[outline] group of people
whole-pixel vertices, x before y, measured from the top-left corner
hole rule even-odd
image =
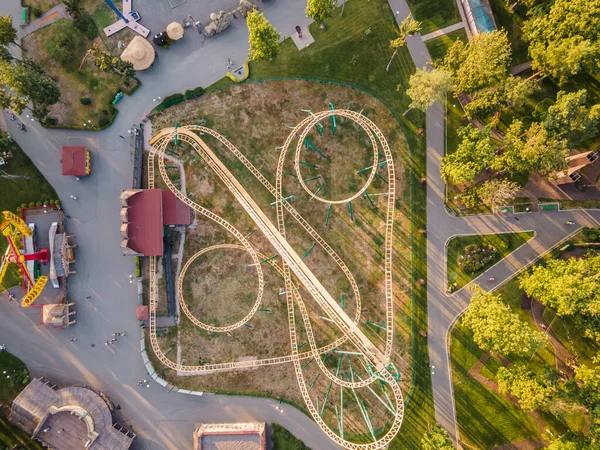
[[[126,336],[126,333],[124,332],[122,333],[116,332],[111,336],[114,336],[110,339],[107,339],[105,343],[106,346],[113,344],[116,342],[118,337],[122,337]]]

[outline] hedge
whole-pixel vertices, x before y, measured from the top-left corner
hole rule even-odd
[[[205,91],[202,87],[197,87],[190,90],[186,90],[184,94],[177,93],[164,98],[162,102],[156,107],[154,109],[151,114],[154,114],[162,111],[170,107],[181,103],[185,101],[197,98],[203,95]]]

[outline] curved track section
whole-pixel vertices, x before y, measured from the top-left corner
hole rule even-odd
[[[166,173],[164,153],[169,142],[175,139],[190,145],[202,158],[226,186],[277,252],[282,260],[281,266],[272,260],[267,262],[285,279],[289,331],[292,354],[268,359],[190,366],[182,366],[166,358],[159,346],[156,333],[156,306],[157,302],[156,257],[150,257],[150,341],[155,354],[164,365],[180,372],[200,374],[293,362],[301,394],[314,420],[332,440],[349,449],[378,449],[387,445],[399,431],[404,414],[402,393],[397,381],[388,370],[392,348],[393,330],[392,263],[392,246],[395,188],[394,167],[390,149],[384,136],[376,125],[360,113],[348,110],[328,110],[309,116],[294,128],[282,147],[277,169],[276,187],[272,186],[241,152],[222,135],[206,127],[196,126],[163,129],[151,139],[150,144],[154,145],[156,150],[151,151],[148,164],[149,189],[154,187],[154,166],[156,154],[162,179],[174,194],[198,213],[222,226],[239,241],[240,245],[224,244],[208,247],[195,254],[184,266],[184,271],[198,255],[219,248],[231,248],[248,251],[257,270],[259,282],[259,293],[251,310],[241,321],[226,327],[216,327],[202,323],[191,314],[182,297],[182,276],[178,281],[178,297],[184,311],[196,326],[212,331],[221,332],[233,330],[245,324],[259,308],[263,292],[263,275],[260,263],[266,256],[255,251],[243,235],[227,221],[189,199],[175,187]],[[367,180],[359,192],[344,200],[331,201],[316,196],[303,184],[303,189],[316,200],[330,204],[346,203],[364,194],[375,177],[378,164],[379,146],[383,152],[387,163],[388,179],[385,248],[386,342],[383,353],[371,342],[358,326],[360,318],[360,296],[355,279],[344,262],[327,243],[284,198],[282,176],[286,156],[292,143],[297,139],[294,164],[300,180],[299,157],[304,140],[312,128],[322,120],[334,115],[351,119],[367,133],[373,148],[373,167]],[[314,359],[322,372],[334,383],[350,389],[367,386],[377,380],[384,382],[390,388],[394,402],[394,417],[386,434],[372,442],[363,444],[347,441],[331,429],[322,419],[317,407],[312,402],[302,370],[301,361],[308,358]],[[284,209],[293,217],[338,265],[350,282],[357,303],[356,314],[350,319],[285,239]],[[220,142],[239,159],[275,198],[277,217],[277,227],[271,222],[237,180],[197,133],[210,135]],[[370,377],[356,381],[345,381],[333,374],[324,364],[320,356],[346,343],[350,343],[374,370]],[[301,285],[319,305],[329,320],[345,335],[324,347],[317,348],[309,316],[294,279],[299,280]],[[299,309],[311,350],[299,354],[296,330],[295,311],[296,304]]]

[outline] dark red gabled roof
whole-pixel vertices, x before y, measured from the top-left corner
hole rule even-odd
[[[148,256],[161,256],[163,253],[163,233],[162,210],[162,192],[160,189],[142,190],[130,196],[127,200],[128,206],[128,226],[127,230],[128,238],[128,247],[138,253]]]
[[[163,220],[165,225],[189,225],[191,221],[190,207],[179,199],[170,191],[164,190],[162,195],[163,211]]]
[[[87,175],[86,169],[87,149],[83,146],[62,146],[62,176],[83,176]]]

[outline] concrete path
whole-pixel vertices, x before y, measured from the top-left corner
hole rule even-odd
[[[422,36],[422,41],[426,41],[448,34],[457,30],[465,28],[465,23],[461,21],[457,23]]]
[[[14,138],[57,191],[66,213],[73,218],[66,223],[67,231],[78,238],[76,274],[69,278],[69,299],[77,302],[77,324],[66,331],[58,332],[43,328],[23,314],[15,302],[0,301],[0,342],[30,367],[33,376],[45,375],[60,384],[90,384],[104,392],[119,406],[126,423],[130,423],[138,436],[132,448],[148,450],[191,449],[194,424],[201,422],[263,421],[280,423],[314,449],[333,449],[338,448],[308,416],[287,405],[279,413],[276,400],[205,394],[201,397],[169,392],[158,384],[152,383],[149,388],[136,388],[137,381],[147,375],[140,353],[139,324],[135,317],[137,301],[137,285],[129,282],[129,275],[135,273],[133,258],[123,257],[120,248],[119,193],[132,185],[133,159],[128,140],[119,139],[132,125],[138,123],[155,105],[152,100],[199,86],[207,86],[225,76],[227,57],[243,62],[248,50],[248,32],[244,20],[236,19],[225,33],[204,40],[190,34],[166,51],[159,49],[159,57],[152,69],[138,74],[143,84],[132,97],[127,97],[118,104],[119,113],[114,124],[100,133],[68,130],[48,130],[22,116],[28,126],[27,134],[18,130],[14,122],[8,121],[8,128]],[[62,177],[60,163],[61,145],[86,145],[92,152],[92,174],[79,182],[70,177]],[[280,31],[305,24],[304,3],[291,0],[277,0],[261,7],[267,17]],[[17,27],[20,20],[20,0],[1,0],[0,13],[12,13]],[[115,332],[126,332],[127,336],[109,348],[102,344]],[[155,15],[144,2],[139,2],[137,8],[145,18]],[[177,14],[186,15],[185,5],[181,5]],[[78,196],[78,201],[70,201],[70,195]]]
[[[455,321],[468,306],[471,294],[466,287],[451,295],[447,295],[446,276],[446,243],[452,236],[525,231],[536,231],[535,237],[474,280],[486,290],[491,290],[511,279],[521,270],[535,262],[541,256],[584,226],[597,226],[600,222],[600,210],[582,210],[547,212],[501,216],[490,215],[454,217],[447,213],[445,203],[445,186],[440,174],[440,164],[445,151],[445,113],[443,105],[435,104],[426,112],[427,216],[427,260],[428,336],[429,356],[432,372],[432,383],[436,420],[447,430],[456,443],[459,439],[452,383],[449,352],[449,333]],[[431,64],[431,58],[421,36],[416,35],[407,39],[407,45],[416,67],[422,68]],[[405,0],[388,0],[398,23],[411,13]],[[577,229],[564,225],[569,220],[577,222]],[[493,276],[496,280],[493,285],[486,280]],[[458,0],[458,6],[464,21],[464,13]]]
[[[527,61],[527,62],[513,66],[509,69],[512,75],[516,75],[525,71],[532,67],[532,61]]]
[[[26,26],[22,30],[22,32],[19,37],[21,38],[26,36],[40,29],[50,25],[60,19],[64,19],[73,20],[73,18],[67,13],[65,3],[60,3],[49,10],[40,17],[31,22]]]

